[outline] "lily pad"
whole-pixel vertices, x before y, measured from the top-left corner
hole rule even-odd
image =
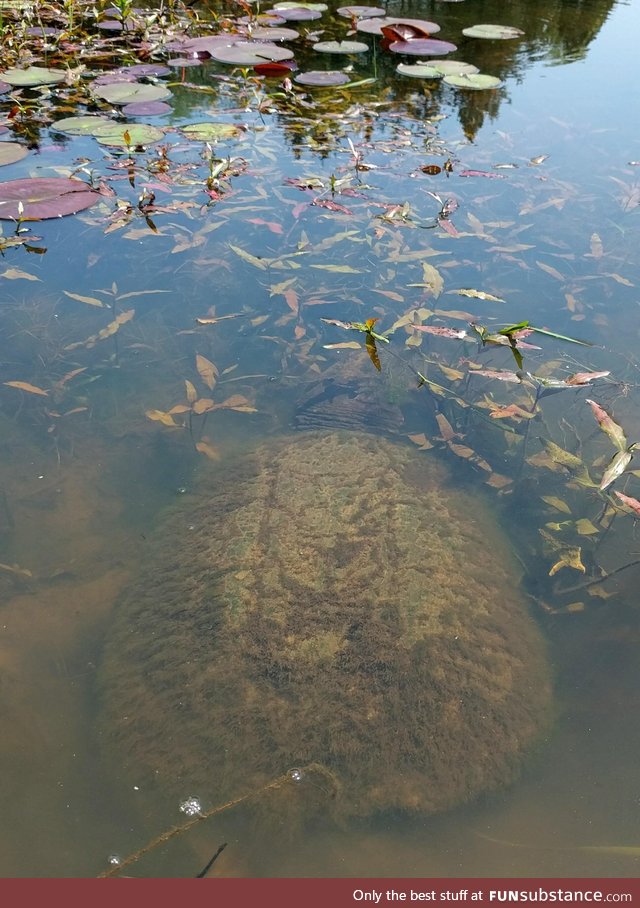
[[[255,41],[276,42],[294,40],[299,39],[300,35],[294,28],[277,27],[256,27],[252,29],[250,34],[251,40]]]
[[[470,74],[446,75],[443,80],[447,84],[459,88],[477,90],[494,89],[502,85],[502,81],[497,77],[481,73]]]
[[[163,64],[155,63],[149,63],[145,64],[136,64],[126,67],[121,68],[119,71],[130,74],[137,78],[142,77],[153,76],[157,77],[169,75],[171,70]]]
[[[50,84],[56,84],[64,81],[67,75],[67,71],[58,69],[49,68],[34,66],[30,66],[25,69],[13,68],[0,73],[2,80],[12,86],[29,87],[35,87]]]
[[[387,16],[378,18],[366,18],[359,20],[356,24],[356,30],[363,33],[381,35],[382,33],[381,28],[396,24],[402,24],[415,27],[431,35],[440,31],[440,26],[433,22],[425,20]]]
[[[382,8],[369,6],[356,6],[345,6],[337,9],[337,14],[343,17],[352,19],[355,18],[365,18],[384,17],[386,11]]]
[[[39,220],[60,217],[73,214],[94,205],[101,199],[101,195],[87,184],[77,179],[55,177],[57,178],[27,178],[0,183],[0,219],[16,221],[19,217]],[[18,210],[22,202],[22,213]]]
[[[118,125],[113,121],[108,118],[95,115],[80,115],[61,119],[51,124],[50,129],[70,135],[95,135],[95,130],[107,124]]]
[[[11,91],[12,87],[9,83],[0,80],[0,95],[7,93],[7,92]]]
[[[518,38],[525,34],[523,30],[510,26],[491,24],[481,24],[465,28],[461,31],[465,36],[486,39],[499,39],[504,40]]]
[[[321,53],[344,54],[355,54],[367,52],[370,48],[363,42],[344,40],[342,41],[329,41],[319,42],[313,45],[313,50]]]
[[[170,105],[163,101],[155,101],[153,102],[136,102],[126,105],[122,109],[122,113],[126,116],[160,116],[171,112],[172,109]]]
[[[294,8],[302,8],[314,10],[321,12],[325,12],[328,8],[327,4],[323,3],[303,2],[295,2],[295,0],[284,0],[275,4],[273,8],[276,11],[284,10]]]
[[[296,76],[293,80],[297,83],[311,86],[326,87],[341,85],[350,81],[350,77],[346,73],[339,71],[307,71]]]
[[[161,140],[165,134],[161,128],[146,124],[125,124],[112,122],[96,129],[93,133],[98,142],[102,145],[127,148],[129,147],[146,146],[153,144]],[[128,139],[124,134],[128,133]]]
[[[171,97],[171,91],[164,86],[133,82],[117,82],[92,87],[94,94],[111,104],[116,105],[164,100]]]
[[[181,131],[189,137],[203,141],[215,142],[221,139],[235,138],[245,133],[241,128],[232,124],[220,122],[200,122],[181,127]]]
[[[281,8],[266,12],[271,12],[280,18],[287,21],[311,21],[322,17],[322,11],[308,8],[310,7],[292,7],[290,8]]]
[[[280,61],[293,58],[294,54],[291,50],[269,42],[259,42],[240,40],[215,47],[210,50],[212,58],[217,61],[231,64],[251,66],[258,63]]]
[[[397,41],[393,42],[388,46],[391,52],[409,55],[435,54],[434,55],[451,53],[457,50],[457,46],[449,42],[431,38],[423,39],[418,38],[407,41]]]
[[[0,166],[11,164],[23,159],[28,153],[28,149],[24,146],[18,143],[12,142],[0,142]]]
[[[418,61],[418,63],[432,68],[438,71],[442,76],[468,74],[479,72],[479,68],[472,64],[463,61],[453,60],[432,60],[428,60]]]
[[[409,64],[401,63],[395,68],[399,74],[415,78],[432,79],[441,79],[444,74],[432,66],[421,61],[415,64]]]

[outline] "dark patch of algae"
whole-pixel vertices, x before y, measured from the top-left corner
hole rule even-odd
[[[296,766],[319,764],[333,781],[331,809],[341,816],[363,816],[382,809],[440,812],[515,780],[527,752],[544,734],[550,714],[550,675],[544,642],[520,595],[509,549],[481,499],[450,487],[446,468],[400,444],[350,433],[329,432],[304,434],[265,444],[248,456],[200,477],[197,499],[176,506],[159,529],[150,558],[120,605],[107,642],[100,678],[102,704],[101,731],[110,756],[140,781],[143,771],[173,797],[197,793],[204,803],[215,804],[258,788]]]

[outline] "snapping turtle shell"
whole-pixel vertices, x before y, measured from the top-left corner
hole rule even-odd
[[[255,789],[293,767],[315,762],[324,765],[341,784],[335,807],[343,815],[362,815],[388,808],[438,812],[513,781],[528,750],[546,727],[551,694],[544,641],[520,598],[508,548],[480,498],[451,488],[444,466],[399,443],[353,433],[311,432],[265,443],[250,454],[201,478],[196,499],[176,505],[159,529],[149,559],[119,607],[107,641],[101,671],[102,731],[118,761],[140,779],[144,769],[172,794],[194,793],[214,804]]]

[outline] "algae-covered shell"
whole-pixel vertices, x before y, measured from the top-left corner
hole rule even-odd
[[[251,454],[199,477],[198,496],[177,504],[159,528],[146,565],[118,608],[106,645],[101,673],[102,735],[117,760],[139,780],[145,771],[172,795],[193,792],[212,804],[252,790],[296,766],[319,763],[341,783],[335,807],[345,815],[365,815],[381,809],[444,810],[514,780],[525,755],[546,726],[550,699],[549,672],[543,639],[522,600],[508,547],[481,499],[452,487],[444,466],[402,444],[354,433],[312,432],[262,444]]]

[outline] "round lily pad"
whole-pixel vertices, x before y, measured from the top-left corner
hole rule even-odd
[[[253,66],[257,63],[279,61],[293,58],[294,54],[291,50],[272,43],[240,40],[211,48],[211,57],[217,61],[237,65]]]
[[[478,67],[472,64],[456,60],[429,60],[418,61],[418,63],[432,68],[438,71],[442,76],[451,75],[459,75],[467,73],[479,73]]]
[[[300,37],[299,33],[294,29],[283,27],[256,27],[251,30],[250,38],[254,41],[276,42],[294,40]]]
[[[384,17],[386,12],[383,8],[368,6],[346,6],[338,8],[336,12],[341,16],[347,18],[363,18]]]
[[[500,39],[504,40],[517,38],[525,34],[523,30],[510,26],[491,24],[480,24],[462,29],[464,36],[487,39]]]
[[[96,129],[94,135],[98,142],[102,145],[127,148],[129,147],[146,146],[153,144],[161,140],[165,134],[161,128],[146,124],[126,124],[112,122]],[[124,134],[128,133],[128,139]]]
[[[252,24],[254,23],[260,26],[277,26],[282,25],[286,22],[285,18],[276,11],[268,12],[260,13],[252,17],[246,16],[239,17],[237,20],[238,23],[247,24]]]
[[[362,42],[344,40],[342,41],[329,41],[319,42],[313,45],[313,50],[321,53],[342,54],[357,54],[369,51],[369,46]]]
[[[132,116],[136,117],[143,116],[160,116],[169,113],[172,109],[170,105],[163,101],[153,101],[151,102],[134,102],[123,107],[121,112],[126,116]]]
[[[451,75],[446,75],[443,80],[445,83],[459,88],[476,90],[493,89],[498,87],[503,84],[500,79],[494,76],[480,73],[471,74]]]
[[[381,35],[383,27],[398,24],[402,24],[415,27],[431,35],[440,31],[440,26],[433,22],[425,20],[385,16],[378,18],[363,18],[356,23],[356,30],[363,33]]]
[[[324,87],[335,86],[344,84],[350,81],[350,77],[347,74],[340,71],[308,71],[295,76],[294,81],[298,83],[311,86]]]
[[[189,137],[203,141],[215,142],[221,139],[235,138],[243,134],[244,130],[232,124],[220,122],[200,122],[181,127],[182,132]]]
[[[74,214],[95,204],[101,199],[101,195],[87,184],[77,179],[55,177],[57,178],[27,178],[0,183],[0,219],[15,220],[19,218],[42,219],[54,218]],[[18,210],[22,202],[22,213]]]
[[[309,21],[317,19],[322,16],[322,12],[317,10],[306,7],[292,7],[290,8],[282,8],[270,11],[275,14],[280,18],[287,21]]]
[[[11,91],[12,87],[9,83],[0,80],[0,95],[7,93],[7,92]]]
[[[66,78],[67,72],[64,70],[34,66],[30,66],[25,69],[13,68],[0,73],[2,80],[12,86],[29,87],[33,87],[50,84],[56,84],[62,82]]]
[[[113,105],[122,105],[133,103],[164,100],[171,97],[171,91],[164,86],[133,82],[116,82],[92,87],[94,94]]]
[[[423,39],[417,38],[407,41],[398,41],[392,42],[389,46],[389,50],[395,53],[410,55],[434,54],[434,55],[451,53],[457,50],[457,46],[449,42],[431,38]]]
[[[150,63],[146,64],[136,64],[126,67],[122,67],[119,71],[133,75],[136,78],[151,76],[157,76],[155,77],[165,76],[170,74],[170,69],[163,64],[155,63]]]
[[[107,124],[118,125],[113,121],[108,118],[95,115],[81,115],[64,118],[52,123],[50,128],[56,131],[71,135],[94,135],[94,130]]]
[[[167,65],[175,69],[195,67],[202,66],[206,59],[210,59],[210,54],[206,52],[200,52],[200,54],[204,54],[204,56],[196,55],[189,57],[178,57],[167,60]]]
[[[12,142],[0,142],[0,166],[11,164],[23,159],[28,153],[28,149],[24,146],[18,143]]]
[[[314,10],[321,12],[325,12],[328,8],[327,4],[323,3],[303,2],[295,2],[295,0],[282,0],[282,2],[278,2],[274,5],[273,9],[277,11],[295,8],[302,8]]]
[[[415,78],[432,79],[441,79],[443,75],[439,70],[432,66],[421,61],[415,64],[409,64],[401,63],[395,68],[399,74]]]

